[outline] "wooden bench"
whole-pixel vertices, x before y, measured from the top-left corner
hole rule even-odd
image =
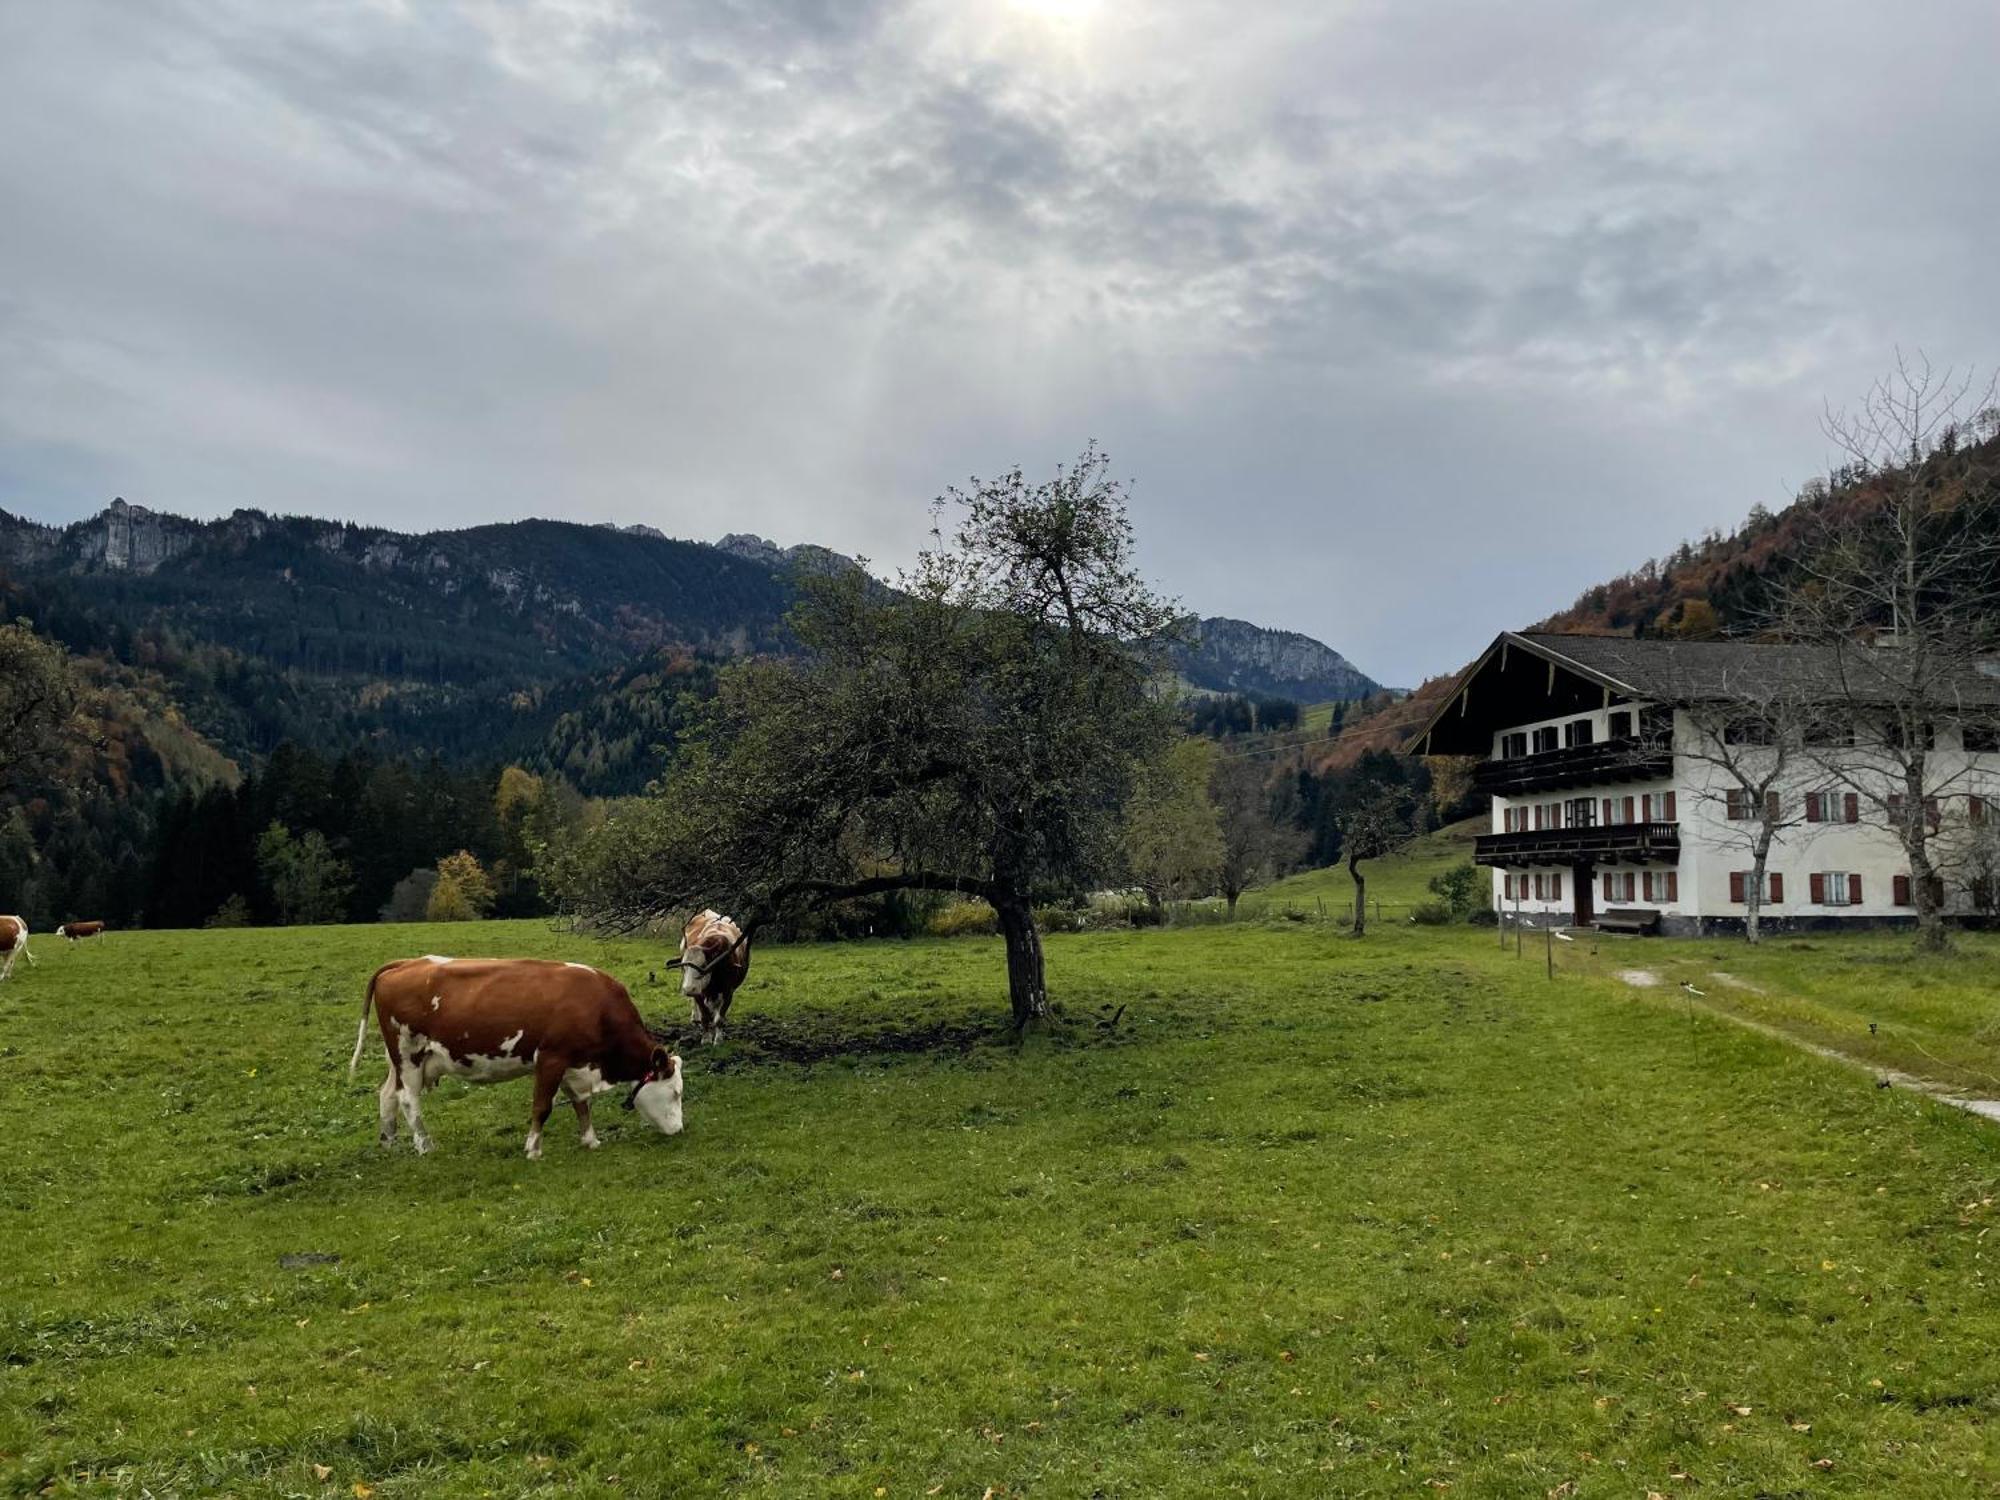
[[[1662,914],[1656,910],[1628,910],[1603,913],[1596,918],[1595,926],[1602,932],[1649,936],[1659,935]]]

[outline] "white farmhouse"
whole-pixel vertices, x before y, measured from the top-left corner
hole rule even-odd
[[[1742,930],[1752,861],[1745,826],[1755,811],[1711,753],[1718,707],[1786,696],[1808,702],[1832,669],[1822,647],[1730,641],[1696,642],[1542,633],[1504,633],[1466,671],[1410,745],[1417,754],[1479,756],[1474,784],[1492,795],[1491,829],[1476,840],[1475,861],[1493,870],[1494,904],[1509,920],[1534,925],[1606,925],[1682,935]],[[1858,753],[1838,777],[1824,769],[1832,756],[1816,751],[1770,795],[1782,800],[1783,825],[1769,853],[1761,920],[1767,927],[1792,930],[1915,920],[1905,849],[1882,810],[1887,797],[1856,794]],[[1990,807],[1996,847],[2000,841],[2000,679],[1981,672],[1956,682],[1938,714],[1929,784],[1950,788],[1950,806],[1926,805],[1931,828],[1985,845]],[[1961,857],[1950,861],[1942,908],[1956,916],[1991,915],[1995,909],[1994,864]],[[1862,746],[1886,732],[1880,723],[1835,724],[1831,734]]]

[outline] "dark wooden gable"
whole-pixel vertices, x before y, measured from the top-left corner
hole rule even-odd
[[[1412,748],[1416,754],[1488,756],[1495,732],[1529,723],[1583,713],[1628,701],[1623,694],[1526,646],[1517,639],[1502,636],[1460,680],[1427,729],[1418,736]]]

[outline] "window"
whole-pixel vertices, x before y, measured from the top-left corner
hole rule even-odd
[[[1729,878],[1729,899],[1734,904],[1747,904],[1747,893],[1754,886],[1753,871],[1733,871]],[[1767,872],[1767,890],[1765,905],[1782,903],[1784,896],[1783,876],[1779,873]]]
[[[1566,826],[1572,828],[1588,828],[1596,825],[1596,805],[1594,799],[1587,797],[1570,799],[1565,805],[1565,816]]]
[[[1806,817],[1808,822],[1842,822],[1851,824],[1859,822],[1858,794],[1852,792],[1842,793],[1827,791],[1806,794]]]
[[[1504,759],[1522,758],[1528,754],[1528,736],[1525,731],[1505,733],[1501,737],[1500,757]]]
[[[1764,746],[1774,743],[1775,735],[1771,724],[1766,720],[1751,716],[1743,716],[1728,721],[1723,727],[1723,741],[1728,746]]]
[[[1576,748],[1587,747],[1593,743],[1594,727],[1592,720],[1586,718],[1571,721],[1564,726],[1564,738],[1566,748]]]
[[[1893,748],[1900,749],[1914,748],[1913,741],[1926,750],[1935,748],[1935,726],[1926,721],[1908,727],[1901,720],[1889,720],[1884,729],[1884,743]]]
[[[1975,827],[1987,827],[1989,813],[1987,801],[1983,797],[1975,795],[1968,798],[1967,815],[1969,824]]]
[[[2000,723],[1966,723],[1962,730],[1964,750],[1971,753],[1987,753],[2000,752]]]
[[[1556,727],[1550,726],[1533,730],[1533,753],[1540,754],[1552,752],[1560,748],[1559,732]]]
[[[1670,905],[1678,900],[1678,882],[1677,871],[1664,871],[1656,872],[1648,870],[1644,873],[1642,887],[1645,901]]]
[[[1758,818],[1757,800],[1749,789],[1737,787],[1728,789],[1726,796],[1727,818],[1733,821],[1748,821]],[[1779,794],[1771,792],[1765,795],[1765,809],[1768,820],[1774,824],[1781,821],[1781,803]]]
[[[1633,734],[1633,722],[1632,713],[1628,710],[1612,711],[1608,716],[1608,736],[1613,739],[1631,738]]]
[[[1632,872],[1606,872],[1602,876],[1603,898],[1608,902],[1631,902],[1636,900],[1638,888],[1636,874]]]
[[[1818,872],[1810,875],[1811,899],[1813,904],[1837,907],[1862,904],[1862,878],[1858,873],[1840,872]]]
[[[1805,745],[1813,747],[1835,747],[1852,746],[1855,742],[1855,733],[1852,721],[1831,712],[1814,716],[1804,727],[1801,738]]]
[[[1642,820],[1648,823],[1677,821],[1677,793],[1669,792],[1654,794],[1645,794],[1642,799]]]

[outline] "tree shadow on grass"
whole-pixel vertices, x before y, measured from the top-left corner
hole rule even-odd
[[[649,1031],[711,1074],[775,1064],[805,1066],[832,1061],[874,1058],[965,1056],[989,1047],[1018,1052],[1031,1038],[1059,1047],[1101,1045],[1121,1040],[1116,1024],[1094,1015],[1080,1021],[1058,1015],[1024,1034],[1005,1017],[921,1014],[882,1020],[848,1010],[812,1008],[777,1016],[758,1014],[730,1018],[720,1045],[705,1048],[691,1023],[649,1022]]]

